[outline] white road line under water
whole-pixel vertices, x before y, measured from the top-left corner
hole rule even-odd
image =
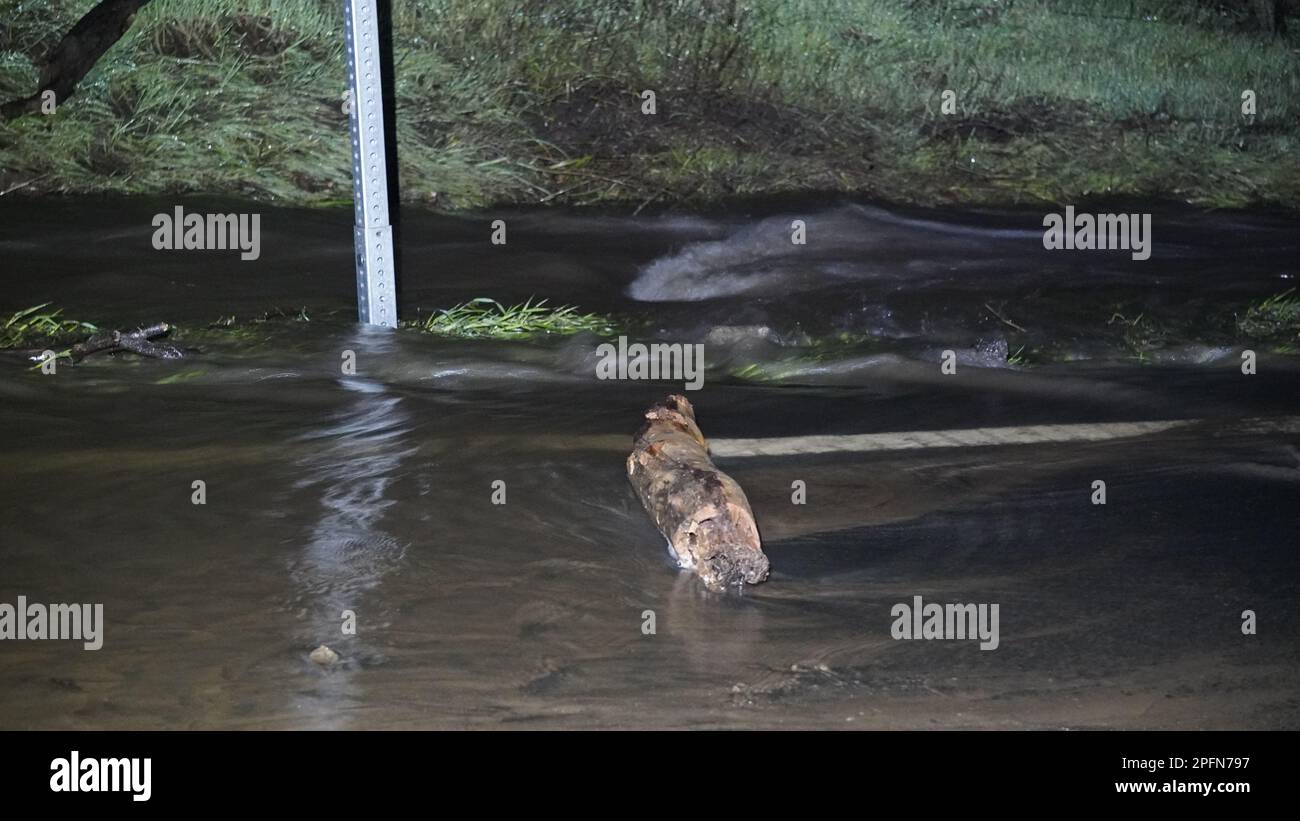
[[[1300,416],[1210,420],[1203,419],[1018,426],[860,434],[759,438],[712,439],[709,444],[712,454],[720,459],[756,456],[778,456],[846,452],[863,452],[934,448],[995,446],[1049,443],[1093,442],[1138,437],[1207,423],[1214,424],[1227,432],[1243,434],[1300,433]]]

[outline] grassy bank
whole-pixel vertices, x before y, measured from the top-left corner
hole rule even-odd
[[[459,209],[498,203],[674,203],[811,190],[844,191],[915,203],[1063,202],[1094,196],[1159,196],[1210,205],[1300,204],[1300,40],[1268,36],[1244,14],[1224,14],[1212,3],[1112,0],[1078,3],[916,0],[569,0],[412,0],[393,4],[397,123],[403,199]],[[155,0],[57,113],[0,123],[0,192],[234,193],[288,202],[331,203],[351,197],[339,3],[334,0]],[[94,0],[0,0],[0,99],[22,96],[35,88],[37,60]],[[643,115],[641,92],[654,90],[658,113]],[[1245,89],[1256,93],[1257,114],[1240,113]],[[955,92],[955,113],[943,113],[944,91]]]

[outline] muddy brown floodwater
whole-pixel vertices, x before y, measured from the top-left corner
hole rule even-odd
[[[1296,272],[1300,232],[1281,218],[1157,214],[1154,257],[1145,265],[1107,256],[1044,255],[1031,215],[908,216],[852,205],[824,210],[808,222],[826,240],[803,258],[769,242],[762,225],[788,225],[788,211],[629,219],[544,212],[510,214],[510,246],[488,245],[489,218],[408,215],[402,227],[404,309],[427,311],[484,294],[508,301],[535,295],[629,318],[638,337],[703,342],[714,366],[693,399],[704,434],[720,439],[1174,419],[1206,420],[1163,433],[1117,440],[718,459],[747,491],[771,561],[771,580],[740,594],[715,594],[675,567],[622,472],[641,410],[680,384],[595,380],[595,338],[522,343],[458,341],[353,326],[350,213],[261,210],[263,255],[254,263],[217,252],[153,252],[149,217],[173,204],[131,200],[0,204],[5,313],[52,299],[70,315],[121,326],[161,320],[178,324],[200,350],[179,363],[104,356],[44,377],[11,356],[0,358],[0,602],[102,602],[106,625],[100,651],[69,641],[0,641],[0,728],[1300,728],[1299,438],[1293,429],[1242,424],[1297,413],[1298,358],[1262,353],[1257,375],[1243,376],[1230,341],[1185,345],[1142,365],[1114,348],[1106,323],[1080,306],[1136,300],[1176,315],[1284,290]],[[891,608],[914,600],[999,605],[1000,642],[895,640]],[[983,303],[1042,308],[1008,320],[1076,345],[1074,360],[1011,368]],[[311,321],[264,322],[248,333],[197,332],[220,317],[307,306]],[[792,338],[861,333],[864,345],[791,361]],[[937,350],[963,351],[955,377],[940,376]],[[340,654],[325,668],[307,657],[321,643]],[[341,352],[356,352],[357,375],[340,374]],[[1257,634],[1242,635],[1242,611],[1257,613]],[[1092,505],[1093,481],[1106,481],[1107,504]],[[807,504],[791,504],[793,482],[806,483]],[[356,635],[342,633],[344,610],[355,613]],[[492,504],[495,481],[505,482],[506,504]],[[740,378],[755,363],[773,378]],[[190,503],[201,479],[207,504]]]

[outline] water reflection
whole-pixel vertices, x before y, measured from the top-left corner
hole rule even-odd
[[[387,623],[379,596],[367,596],[402,564],[408,545],[385,528],[385,520],[396,501],[394,487],[404,461],[419,449],[408,440],[413,421],[400,396],[391,395],[384,383],[358,375],[339,378],[339,387],[354,395],[325,425],[299,438],[312,444],[295,464],[303,473],[293,487],[318,496],[318,513],[302,550],[291,560],[290,569],[295,605],[309,624],[302,641],[303,653],[322,642],[341,654],[339,662],[319,672],[316,689],[300,694],[308,703],[296,707],[319,716],[324,727],[346,725],[345,706],[361,697],[353,677],[359,669],[382,661],[364,638]],[[348,342],[360,362],[375,361],[392,353],[391,332],[365,328]],[[356,634],[343,633],[345,610],[356,614]]]
[[[691,573],[678,573],[668,594],[667,619],[673,635],[683,640],[687,668],[694,674],[708,678],[733,675],[735,671],[751,669],[762,662],[765,633],[765,612],[761,603],[743,600],[744,592],[728,598],[709,593]]]

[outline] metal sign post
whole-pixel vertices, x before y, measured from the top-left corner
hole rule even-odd
[[[359,320],[363,323],[396,328],[397,318],[392,231],[389,218],[386,156],[379,32],[377,14],[378,0],[344,0],[345,18],[345,37],[351,105],[350,120],[353,166],[355,221],[354,241],[355,245]]]

